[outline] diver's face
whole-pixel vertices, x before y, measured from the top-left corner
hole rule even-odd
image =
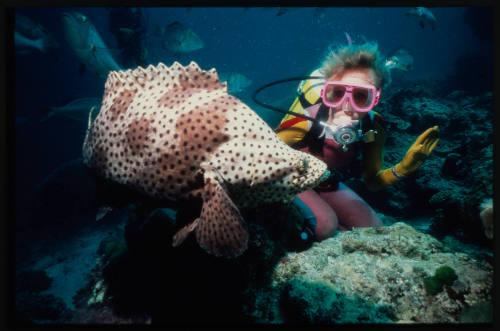
[[[352,84],[361,84],[368,85],[366,84],[374,85],[374,75],[371,69],[352,69],[344,72],[340,75],[335,76],[331,76],[327,81],[339,81]],[[333,118],[329,119],[330,121],[334,120],[335,121],[343,120],[345,121],[350,120],[353,125],[357,125],[362,118],[368,114],[368,112],[358,112],[354,111],[347,97],[346,100],[338,107],[332,108],[333,112]]]

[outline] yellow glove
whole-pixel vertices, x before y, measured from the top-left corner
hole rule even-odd
[[[438,125],[430,128],[425,131],[419,136],[408,150],[405,156],[402,161],[395,166],[394,169],[396,171],[396,175],[403,177],[418,169],[420,166],[435,148],[439,140],[438,138]]]

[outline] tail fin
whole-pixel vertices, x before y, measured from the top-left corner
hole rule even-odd
[[[37,42],[42,52],[48,54],[54,51],[54,49],[58,47],[58,46],[57,42],[48,36],[44,36],[37,40]]]

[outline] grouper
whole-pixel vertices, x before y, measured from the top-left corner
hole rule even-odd
[[[424,25],[430,25],[433,32],[436,28],[436,23],[437,21],[434,15],[428,8],[424,7],[414,7],[405,13],[406,16],[414,17],[418,19],[419,24],[422,29],[426,26]]]
[[[297,194],[314,187],[329,176],[326,164],[313,156],[293,149],[284,143],[258,115],[242,101],[228,93],[227,83],[221,83],[215,69],[203,70],[193,61],[187,67],[175,62],[169,67],[162,63],[132,70],[110,72],[106,80],[101,109],[94,121],[90,122],[83,146],[83,162],[102,179],[126,186],[156,200],[202,199],[201,213],[197,218],[183,227],[174,235],[172,243],[175,247],[181,244],[188,235],[193,232],[200,246],[212,255],[229,258],[240,256],[247,248],[248,236],[247,227],[239,208],[257,206],[268,203],[290,203]]]
[[[63,30],[65,39],[77,58],[83,66],[98,74],[101,77],[106,77],[110,71],[121,69],[113,57],[111,52],[98,32],[95,26],[86,15],[78,12],[65,12],[62,16]]]

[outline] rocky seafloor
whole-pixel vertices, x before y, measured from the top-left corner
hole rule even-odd
[[[269,324],[305,324],[324,325],[349,323],[490,323],[493,319],[493,268],[491,251],[462,243],[450,236],[441,241],[404,223],[398,222],[388,226],[373,228],[357,228],[351,231],[338,232],[335,236],[301,251],[289,251],[282,241],[272,238],[265,226],[254,223],[250,226],[251,238],[248,250],[243,256],[235,260],[216,259],[203,252],[192,238],[181,248],[171,248],[173,222],[164,211],[156,211],[139,230],[132,230],[135,238],[118,229],[103,239],[95,257],[96,262],[81,289],[75,291],[71,309],[47,290],[44,294],[22,291],[17,302],[24,315],[37,323],[104,324]],[[441,266],[451,267],[458,277],[450,284],[443,286],[439,292],[433,293],[426,289],[424,278],[432,277]],[[44,312],[37,312],[30,303],[35,301]]]
[[[326,325],[340,323],[446,323],[469,322],[476,317],[478,322],[492,321],[492,305],[493,267],[488,260],[488,252],[483,256],[470,254],[464,246],[460,252],[448,244],[416,230],[407,224],[398,222],[390,226],[374,228],[360,228],[339,233],[335,236],[320,243],[316,243],[308,250],[297,253],[289,253],[279,260],[271,275],[268,287],[252,289],[254,300],[245,309],[260,322],[271,323],[301,323]],[[454,269],[458,277],[451,286],[445,285],[443,290],[436,294],[427,293],[424,284],[424,278],[434,275],[435,270],[443,265]],[[483,306],[487,307],[483,316],[467,316],[468,308]]]
[[[493,241],[485,236],[479,213],[481,201],[493,197],[493,123],[492,93],[471,96],[462,90],[439,97],[420,87],[395,90],[378,107],[389,127],[385,153],[385,167],[400,161],[416,137],[428,127],[439,125],[441,141],[419,170],[394,186],[375,193],[367,191],[358,176],[345,182],[372,205],[386,225],[379,228],[362,228],[337,233],[331,238],[320,243],[300,242],[293,225],[299,216],[275,209],[246,211],[251,238],[247,252],[236,260],[217,259],[203,252],[191,236],[180,248],[171,248],[171,239],[179,225],[172,210],[162,209],[141,215],[131,205],[96,223],[94,200],[94,185],[87,185],[80,162],[70,162],[71,167],[62,167],[40,186],[37,199],[28,217],[38,216],[18,227],[15,296],[15,315],[17,324],[41,323],[100,324],[260,324],[413,323],[488,323],[492,321],[493,286]],[[425,281],[444,265],[453,269],[458,277],[435,293],[426,289]]]

